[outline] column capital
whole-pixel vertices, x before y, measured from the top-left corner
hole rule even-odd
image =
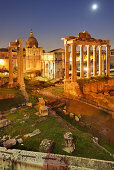
[[[79,47],[83,47],[85,45],[80,44],[82,45],[79,45]]]
[[[110,49],[111,45],[106,45],[106,49],[108,46]]]
[[[67,44],[64,44],[64,47],[69,47],[71,45]]]
[[[102,45],[98,45],[98,48],[102,48]]]
[[[90,48],[92,46],[90,45],[86,45],[87,48]]]
[[[96,45],[92,45],[93,49],[97,48],[97,46]]]

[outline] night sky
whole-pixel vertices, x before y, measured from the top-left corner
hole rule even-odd
[[[111,43],[111,48],[114,48],[114,0],[0,0],[0,47],[8,47],[8,43],[11,41],[15,41],[18,38],[23,38],[26,40],[29,36],[30,30],[32,29],[35,37],[39,40],[39,46],[43,47],[47,51],[63,47],[63,42],[61,39],[61,37],[73,35],[73,36],[77,36],[78,33],[82,31],[88,31],[92,37],[100,39],[107,39],[111,40],[110,45]],[[98,10],[92,10],[92,6],[95,2],[98,6]]]

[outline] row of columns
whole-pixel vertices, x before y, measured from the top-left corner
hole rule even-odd
[[[54,61],[42,61],[42,67],[41,65],[42,69],[42,74],[45,78],[46,75],[49,79],[50,78],[54,79],[55,77],[55,65]],[[48,69],[47,66],[46,65],[48,65]],[[51,67],[52,69],[49,68]],[[48,73],[48,77],[47,75]],[[52,70],[52,73],[51,71]]]
[[[16,42],[10,43],[10,47],[8,48],[9,54],[9,87],[13,87],[13,71],[12,56],[12,48],[16,47],[17,49],[17,82],[20,88],[25,88],[24,80],[23,65],[23,48],[22,44],[24,40],[25,39],[18,39]]]
[[[72,82],[76,82],[77,78],[76,57],[76,44],[72,43],[71,46],[71,50],[72,66]],[[65,80],[68,81],[69,81],[69,67],[70,63],[69,48],[69,44],[65,44]],[[104,55],[102,55],[102,46],[99,46],[99,75],[105,74],[104,73]],[[84,56],[83,47],[85,46],[81,45],[80,46],[80,78],[83,78],[84,76],[84,67],[83,69],[84,63]],[[110,45],[107,45],[106,48],[106,75],[109,76],[110,76]],[[97,59],[96,48],[97,48],[94,44],[93,49],[93,76],[96,76],[97,74]],[[91,46],[87,45],[87,77],[90,78],[91,76],[91,71],[90,64],[91,66],[90,55],[90,47]]]

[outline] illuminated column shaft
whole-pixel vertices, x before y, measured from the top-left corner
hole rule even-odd
[[[102,46],[99,46],[99,75],[102,75]]]
[[[69,81],[69,45],[67,44],[65,44],[65,81]]]
[[[110,45],[107,45],[106,48],[106,75],[109,76],[110,76]]]
[[[102,56],[102,75],[104,75],[105,74],[104,69],[104,53]]]
[[[10,47],[8,48],[9,56],[9,87],[12,87],[13,83],[13,70],[12,57],[12,48]]]
[[[93,46],[93,76],[96,76],[97,74],[97,59],[96,50],[96,46]]]
[[[22,44],[24,40],[25,39],[18,39],[18,53],[19,67],[19,71],[18,75],[19,73],[19,78],[18,79],[20,88],[25,88],[24,79],[23,66],[23,48]]]
[[[71,50],[72,64],[72,82],[76,82],[77,78],[76,73],[77,75],[76,70],[76,45],[75,44],[71,44]]]
[[[83,64],[83,45],[80,45],[80,78],[83,78],[84,77]]]
[[[91,70],[90,65],[90,46],[88,44],[87,49],[87,78],[90,78],[91,74],[91,71],[90,68]]]
[[[20,84],[20,54],[19,47],[17,47],[17,83]]]

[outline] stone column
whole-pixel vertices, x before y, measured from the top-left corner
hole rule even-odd
[[[43,63],[43,75],[45,78],[45,60]]]
[[[106,48],[106,75],[109,76],[110,76],[110,45],[107,45]]]
[[[99,75],[102,75],[102,46],[99,46]]]
[[[20,75],[19,80],[19,85],[21,89],[25,89],[24,79],[23,66],[23,47],[22,42],[23,44],[24,39],[18,39],[17,41],[19,53],[18,59],[19,57],[19,73],[20,73],[19,77]]]
[[[70,66],[69,61],[69,45],[67,44],[65,44],[65,81],[69,81],[69,64]]]
[[[96,76],[97,74],[97,59],[96,50],[96,46],[94,44],[93,49],[93,76]]]
[[[91,46],[87,45],[87,78],[90,78],[91,74],[91,70],[90,63],[91,65],[90,60],[90,47]]]
[[[84,76],[83,63],[83,45],[80,45],[80,78],[83,78]]]
[[[17,80],[18,86],[20,83],[20,54],[19,47],[17,47]]]
[[[71,44],[71,50],[72,64],[72,82],[76,82],[77,78],[76,64],[76,45],[75,44]]]
[[[7,86],[12,87],[13,85],[13,70],[12,57],[12,48],[10,47],[8,47],[9,57],[9,85]]]
[[[105,57],[103,53],[102,58],[102,75],[106,74],[105,73],[104,70],[104,57]]]

